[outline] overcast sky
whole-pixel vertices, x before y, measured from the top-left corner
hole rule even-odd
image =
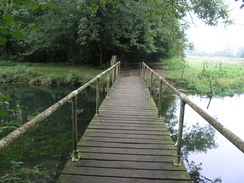
[[[236,0],[227,0],[229,4],[230,2],[231,12],[231,18],[234,19],[235,24],[227,27],[226,29],[224,25],[219,25],[216,27],[204,25],[204,23],[200,20],[199,20],[195,17],[194,16],[194,21],[195,25],[191,24],[191,27],[188,31],[188,35],[190,42],[193,42],[196,50],[210,52],[214,52],[219,50],[223,50],[226,48],[236,49],[240,47],[244,47],[244,8],[240,10],[241,2],[242,1],[236,2],[234,1]]]

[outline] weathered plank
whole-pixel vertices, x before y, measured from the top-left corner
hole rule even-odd
[[[160,143],[168,144],[172,144],[172,141],[168,140],[166,142],[166,140],[164,141],[160,140],[144,139],[134,139],[118,138],[112,137],[114,138],[104,137],[89,137],[85,136],[81,139],[84,141],[88,141],[105,142],[114,142],[123,143],[140,144],[162,144]]]
[[[146,148],[145,148],[145,144],[134,144],[128,143],[108,142],[104,142],[86,141],[80,141],[78,145],[80,146],[97,147],[107,147],[112,148],[116,147],[121,148],[126,148],[141,149],[172,149],[172,150],[176,149],[176,147],[170,144],[147,144]]]
[[[179,171],[183,171],[186,170],[182,167],[175,166],[171,163],[167,163],[149,162],[140,162],[134,163],[136,162],[120,161],[108,161],[98,160],[100,161],[94,160],[81,160],[83,161],[78,161],[76,164],[77,167],[93,167],[108,168],[127,169],[135,169],[142,170],[140,169],[149,170],[158,170]]]
[[[168,156],[172,156],[173,153],[174,155],[174,150],[169,149],[161,150],[142,149],[129,149],[121,148],[117,147],[112,149],[108,147],[80,147],[80,152],[83,153],[83,152],[86,153],[111,153],[111,149],[114,155],[115,154],[123,154],[140,155],[153,155],[157,156],[159,155]]]
[[[120,128],[116,129],[104,129],[100,128],[99,130],[100,132],[109,133],[127,134],[149,134],[147,135],[153,134],[158,135],[162,134],[162,132],[164,133],[165,131],[156,131],[140,130],[141,129],[135,130],[127,130],[127,131],[119,129]],[[85,131],[94,132],[98,131],[97,130],[96,128],[89,128]]]
[[[156,139],[163,140],[167,139],[171,140],[172,139],[168,136],[167,132],[163,132],[162,134],[156,135],[151,135],[135,134],[125,134],[111,133],[109,134],[101,132],[86,132],[85,136],[90,137],[108,137],[108,136],[112,138],[114,137],[117,138],[121,138],[138,139]]]
[[[147,183],[182,183],[191,182],[188,174],[184,166],[178,167],[174,166],[173,161],[175,158],[176,149],[170,137],[165,125],[161,119],[157,119],[157,110],[153,101],[149,99],[148,92],[138,77],[122,77],[111,91],[110,99],[105,99],[100,108],[100,116],[93,118],[78,145],[79,153],[81,157],[80,161],[76,162],[68,161],[58,180],[59,183],[77,182],[88,183],[92,182],[97,183],[130,183],[134,182]]]
[[[112,168],[84,167],[71,167],[73,166],[68,167],[66,166],[63,170],[63,174],[83,175],[90,176],[97,176],[116,177],[120,177],[139,178],[144,179],[169,180],[175,179],[176,180],[188,180],[189,178],[187,175],[181,174],[177,171],[154,170],[145,170],[139,169],[141,170],[133,169],[128,169]]]

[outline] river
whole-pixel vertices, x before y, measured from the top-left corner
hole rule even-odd
[[[192,166],[188,169],[201,174],[200,178],[208,182],[207,179],[213,180],[217,178],[221,179],[223,183],[238,183],[244,180],[243,168],[244,166],[244,158],[243,153],[207,124],[198,114],[193,111],[186,105],[183,154],[185,159],[185,163]],[[71,104],[67,103],[61,108],[32,130],[1,152],[0,161],[0,171],[2,175],[5,171],[9,169],[11,160],[20,161],[24,162],[24,166],[30,167],[42,163],[45,167],[50,168],[53,172],[53,176],[57,176],[60,171],[69,157],[72,150],[71,125]],[[23,109],[15,116],[20,123],[24,123],[38,114],[71,92],[75,88],[71,87],[61,87],[55,88],[42,86],[38,87],[5,85],[0,85],[0,91],[10,95],[14,101],[10,102],[12,106],[26,106],[28,109]],[[189,95],[189,98],[216,118],[225,126],[241,138],[244,139],[244,135],[243,131],[244,125],[244,95],[236,95],[232,97],[217,98],[213,98],[208,109],[206,109],[210,99],[194,95]],[[93,90],[86,90],[78,96],[78,123],[81,136],[95,112],[95,94]],[[162,115],[171,133],[174,140],[176,139],[178,125],[179,103],[179,99],[173,95],[163,98],[163,108]]]
[[[56,111],[56,112],[24,135],[9,146],[0,152],[0,175],[3,175],[4,173],[9,171],[11,165],[10,161],[23,162],[23,167],[33,167],[40,164],[44,167],[52,170],[52,177],[56,177],[59,173],[70,156],[72,149],[72,133],[71,102],[69,102]],[[24,108],[7,118],[0,118],[1,125],[8,123],[11,129],[6,129],[10,131],[31,119],[43,111],[47,108],[61,99],[75,89],[74,87],[45,87],[43,86],[35,87],[19,85],[20,86],[8,85],[0,85],[0,91],[11,96],[12,100],[10,103],[11,108],[18,106],[24,106]],[[95,112],[95,91],[87,89],[78,95],[78,124],[79,136],[81,136],[89,123]],[[0,138],[7,134],[5,131],[0,131]]]

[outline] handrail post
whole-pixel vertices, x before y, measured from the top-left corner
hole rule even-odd
[[[114,68],[115,71],[114,76],[115,74],[114,79],[115,77],[114,82],[116,82],[117,78],[117,64]]]
[[[148,88],[148,69],[146,67],[145,76],[145,86],[147,90]]]
[[[74,96],[72,99],[72,128],[73,144],[73,149],[72,158],[71,156],[72,160],[73,161],[78,161],[80,158],[78,148],[78,143],[77,126],[77,96]]]
[[[99,108],[100,94],[99,86],[100,80],[100,76],[99,74],[96,84],[96,116],[99,116]]]
[[[143,80],[146,81],[146,67],[144,62],[143,65]]]
[[[108,71],[107,74],[107,97],[105,98],[110,98],[110,71]]]
[[[114,69],[114,84],[116,80],[116,66],[112,69]]]
[[[142,79],[143,77],[143,62],[141,62],[140,69],[141,69],[140,76]]]
[[[112,81],[111,88],[114,88],[114,68],[110,69],[113,71],[111,73],[112,77]]]
[[[163,80],[162,82],[162,77],[158,78],[160,79],[159,89],[159,93],[158,106],[158,118],[162,117],[161,116],[162,104],[162,86]]]
[[[118,63],[115,68],[116,68],[116,80],[115,78],[116,82],[118,78],[118,72],[119,74],[118,69]]]
[[[150,99],[152,99],[153,89],[153,73],[154,72],[150,71],[151,72],[150,77],[150,90],[149,91],[150,95]]]
[[[185,106],[186,102],[185,101],[181,99],[180,109],[179,124],[178,132],[177,147],[177,154],[174,156],[176,156],[176,160],[174,162],[175,166],[180,166],[182,165],[181,158],[181,149],[182,143],[183,127],[184,120]]]
[[[139,67],[139,77],[141,77],[141,62],[138,63]]]
[[[120,76],[121,70],[121,61],[119,61],[118,68],[118,73]]]

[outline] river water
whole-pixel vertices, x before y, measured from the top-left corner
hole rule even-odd
[[[201,164],[201,168],[200,172],[202,176],[212,180],[219,178],[221,179],[223,183],[239,183],[244,181],[244,176],[243,172],[244,168],[244,154],[231,143],[217,131],[208,126],[208,123],[188,106],[186,104],[185,119],[184,138],[189,142],[185,143],[187,147],[192,142],[196,148],[188,147],[187,158],[189,162],[193,161],[197,165]],[[209,106],[209,99],[195,95],[189,95],[188,97],[195,103],[224,125],[226,127],[242,139],[244,139],[244,135],[243,131],[244,127],[244,94],[240,95],[236,95],[232,97],[223,97],[225,98],[216,97],[212,99]],[[180,101],[177,96],[172,96],[165,99],[166,107],[164,104],[164,109],[163,118],[171,123],[176,123],[173,126],[167,125],[177,131],[178,121],[180,105]],[[207,179],[202,178],[208,183]],[[200,131],[203,133],[195,133]]]
[[[186,105],[183,153],[186,165],[189,171],[198,170],[201,174],[200,178],[207,182],[207,178],[213,180],[217,178],[221,179],[223,183],[241,183],[244,179],[244,155],[233,145],[220,134],[208,125],[198,114],[193,111]],[[72,150],[71,125],[71,103],[66,104],[40,124],[10,146],[0,153],[0,171],[2,175],[9,169],[11,160],[20,161],[24,162],[24,166],[34,166],[41,163],[46,167],[52,169],[54,176],[58,174],[69,157]],[[16,117],[20,123],[24,123],[38,114],[71,92],[75,88],[71,87],[60,87],[56,88],[48,87],[13,86],[9,85],[0,85],[0,91],[10,95],[14,101],[10,105],[26,106],[28,108],[21,110]],[[209,99],[195,95],[189,95],[190,99],[217,119],[225,126],[241,138],[244,139],[244,95],[236,95],[232,97],[216,98],[212,99],[208,109],[206,109],[209,103]],[[81,136],[95,112],[95,94],[93,90],[87,90],[78,96],[78,124]],[[178,124],[179,105],[180,100],[175,96],[164,97],[162,115],[172,136],[173,140],[176,140]]]
[[[22,137],[17,140],[8,147],[1,151],[0,152],[0,175],[2,175],[9,171],[11,165],[9,161],[24,162],[23,167],[33,167],[40,164],[44,167],[52,170],[52,176],[57,176],[70,156],[72,149],[72,133],[71,102],[69,102],[56,111],[56,112],[27,133]],[[12,122],[8,125],[14,128],[28,121],[61,99],[75,89],[74,87],[42,87],[44,86],[37,87],[25,86],[21,85],[17,86],[11,85],[0,85],[0,91],[11,96],[12,100],[10,103],[11,108],[18,106],[25,106],[25,108],[15,114],[13,119],[13,115],[8,118],[0,118],[0,125],[10,121]],[[81,136],[89,123],[95,112],[95,94],[93,90],[87,89],[78,95],[78,103],[77,107],[78,117],[78,124],[79,136]],[[0,138],[7,134],[5,131],[0,132]]]

